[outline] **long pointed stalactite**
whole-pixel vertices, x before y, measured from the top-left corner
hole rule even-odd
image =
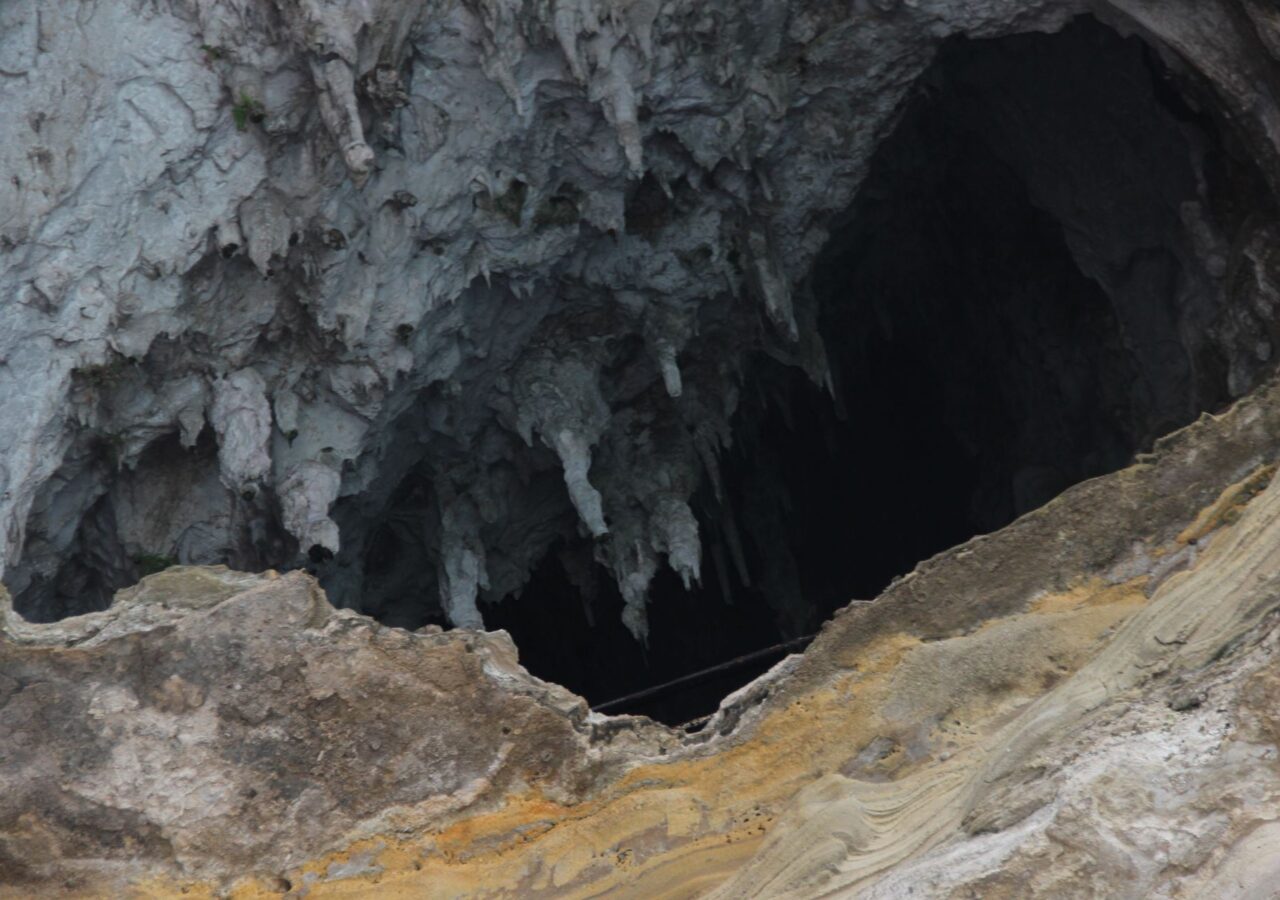
[[[550,0],[369,0],[365,2],[4,0],[0,19],[0,896],[554,895],[867,896],[1219,896],[1277,884],[1276,669],[1280,292],[1280,18],[1264,0]]]

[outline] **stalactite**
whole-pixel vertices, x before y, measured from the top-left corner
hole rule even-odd
[[[517,589],[554,544],[580,542],[625,588],[628,623],[643,633],[647,592],[672,573],[694,593],[722,579],[701,567],[718,555],[735,586],[764,590],[753,518],[722,470],[752,443],[736,423],[756,391],[800,434],[806,426],[778,385],[755,375],[761,357],[792,367],[855,410],[866,384],[849,384],[844,360],[896,314],[872,288],[863,293],[878,317],[833,327],[805,277],[827,244],[843,235],[876,151],[910,109],[921,105],[938,124],[956,115],[992,139],[1042,207],[1066,227],[1076,264],[1109,291],[1141,356],[1134,382],[1160,397],[1148,410],[1137,388],[1123,401],[1146,417],[1134,433],[1154,434],[1208,402],[1220,366],[1238,394],[1264,373],[1277,336],[1268,316],[1269,258],[1197,185],[1232,184],[1257,235],[1269,235],[1268,160],[1258,147],[1276,110],[1223,75],[1218,49],[1193,52],[1203,24],[1141,10],[1151,41],[1166,35],[1211,88],[1178,71],[1145,88],[1161,58],[1112,35],[1087,65],[1124,74],[1103,90],[1066,52],[1045,54],[1080,89],[1058,105],[1066,122],[1083,101],[1120,104],[1108,122],[1144,121],[1164,145],[1124,140],[1115,185],[1106,159],[1078,168],[1070,195],[1052,193],[1071,134],[1002,124],[1039,115],[1017,107],[1028,75],[996,96],[980,85],[943,103],[949,79],[982,76],[928,68],[933,60],[1003,33],[1058,31],[1072,11],[1039,4],[1011,19],[993,3],[959,18],[933,0],[884,14],[799,5],[672,7],[649,2],[558,0],[548,8],[496,0],[461,5],[274,3],[265,29],[246,5],[197,0],[190,22],[163,15],[134,24],[127,40],[160,47],[182,78],[132,59],[114,91],[69,82],[95,120],[131,123],[85,143],[76,163],[47,159],[47,183],[0,184],[2,206],[22,211],[0,227],[18,301],[2,340],[0,457],[9,477],[0,505],[14,585],[58,569],[89,507],[110,494],[123,533],[139,532],[140,507],[122,502],[124,469],[157,464],[148,447],[200,449],[205,418],[213,425],[224,495],[201,514],[171,495],[154,500],[180,518],[165,534],[203,534],[188,560],[313,567],[341,604],[431,618],[450,605],[473,624],[488,602]],[[85,44],[78,29],[52,27],[56,53],[114,73],[102,49],[124,38]],[[464,485],[478,512],[466,529],[426,513],[447,485]],[[423,565],[385,563],[372,589],[364,572],[378,533],[414,548]],[[1051,489],[1069,465],[1034,460],[1018,475],[1017,506]],[[1169,92],[1197,92],[1172,123],[1147,116]],[[1094,198],[1126,191],[1124,208],[1183,212],[1137,222]],[[26,131],[2,147],[23,167],[46,136]],[[1159,318],[1140,313],[1170,278],[1181,286]],[[413,581],[420,610],[390,595]],[[9,121],[40,120],[24,99]],[[1240,303],[1214,293],[1228,274]],[[1177,343],[1185,365],[1161,368]],[[917,253],[911,268],[925,272],[934,259]],[[1177,147],[1192,132],[1199,156]],[[61,196],[56,215],[39,198]],[[51,23],[72,7],[54,2]]]

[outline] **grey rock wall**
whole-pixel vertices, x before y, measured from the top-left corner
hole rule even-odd
[[[312,558],[339,603],[360,596],[370,528],[397,501],[389,529],[437,569],[441,606],[455,625],[481,625],[476,599],[515,592],[556,537],[587,537],[620,586],[631,631],[644,635],[646,586],[661,565],[699,579],[702,543],[688,501],[725,446],[746,353],[761,348],[827,382],[826,355],[804,279],[835,215],[850,204],[875,150],[942,39],[1059,28],[1087,4],[1057,0],[737,3],[640,0],[285,2],[8,0],[0,19],[0,499],[4,576],[25,614],[43,619],[102,606],[152,560],[281,567]],[[1280,182],[1274,15],[1258,3],[1114,0],[1100,10],[1111,25],[1142,34],[1233,123],[1273,185]],[[1203,258],[1222,252],[1222,238],[1201,229]],[[1238,341],[1253,353],[1256,327],[1242,323]],[[412,472],[423,496],[403,496]]]

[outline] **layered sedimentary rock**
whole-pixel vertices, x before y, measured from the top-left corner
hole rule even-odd
[[[5,131],[0,140],[0,285],[7,302],[0,339],[0,504],[6,581],[25,615],[44,620],[105,606],[114,591],[166,562],[285,568],[309,561],[335,601],[403,623],[481,624],[479,601],[513,596],[556,542],[617,581],[629,629],[644,637],[646,593],[657,571],[670,566],[686,585],[726,575],[744,528],[768,545],[769,528],[719,502],[691,508],[695,492],[719,488],[719,466],[755,355],[763,353],[851,396],[868,389],[832,374],[829,349],[846,337],[821,326],[809,270],[910,99],[926,103],[940,88],[922,77],[944,42],[1058,29],[1087,8],[1148,47],[1187,102],[1186,123],[1144,122],[1143,135],[1187,133],[1154,164],[1123,141],[1064,172],[1061,136],[1020,128],[1024,98],[951,116],[974,119],[1067,238],[1072,259],[1116,310],[1126,362],[1110,380],[1135,386],[1119,403],[1136,444],[1253,385],[1272,354],[1271,216],[1262,198],[1276,182],[1275,18],[1258,3],[1028,2],[809,3],[467,2],[109,4],[8,2],[0,51]],[[1216,183],[1203,123],[1222,129],[1261,181]],[[794,632],[806,617],[794,573],[755,571]],[[1039,501],[1063,484],[1053,462],[1028,461],[1017,490]],[[1113,130],[1134,121],[1133,108],[1110,114]],[[1134,73],[1101,77],[1099,85],[1134,84]]]
[[[649,2],[645,0],[282,2],[10,0],[0,8],[0,575],[0,895],[671,896],[1264,896],[1277,881],[1277,637],[1280,398],[1272,372],[1280,311],[1280,19],[1259,0]],[[586,700],[526,672],[494,617],[563,639],[566,602],[590,635],[626,631],[582,669],[586,691],[632,661],[752,640],[802,634],[856,595],[807,649],[731,696],[696,730],[590,712]],[[655,587],[690,604],[682,645],[649,628]],[[888,567],[853,578],[845,563],[879,555]],[[923,555],[988,530],[893,581]]]
[[[927,896],[1264,896],[1275,886],[1275,817],[1280,810],[1278,616],[1280,489],[1272,480],[1280,445],[1280,388],[1272,384],[1218,418],[1206,416],[1127,470],[1080,485],[1006,529],[930,560],[872,604],[854,605],[831,621],[814,645],[728,699],[706,728],[689,735],[641,719],[590,714],[578,698],[526,675],[502,633],[403,631],[330,606],[307,574],[240,575],[223,569],[174,568],[122,593],[109,610],[48,624],[27,624],[5,608],[0,652],[0,891],[13,896],[591,896]]]

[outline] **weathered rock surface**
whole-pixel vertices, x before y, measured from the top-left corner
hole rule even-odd
[[[851,3],[616,0],[370,2],[2,0],[0,25],[0,575],[0,896],[764,896],[1272,896],[1280,879],[1280,632],[1280,386],[1265,381],[1279,340],[1280,20],[1261,0],[855,0]],[[584,701],[523,671],[510,639],[484,630],[480,602],[516,595],[548,549],[564,544],[617,581],[627,628],[643,639],[649,586],[664,565],[688,585],[704,577],[704,556],[746,571],[730,504],[710,536],[691,500],[720,479],[753,356],[767,357],[837,394],[835,357],[858,333],[823,334],[810,271],[848,215],[871,209],[859,228],[896,223],[859,187],[910,107],[913,125],[976,127],[1117,324],[1096,379],[1127,429],[1120,455],[1229,396],[1243,400],[1172,435],[1127,469],[1076,486],[1008,527],[928,560],[874,601],[843,610],[808,650],[732,696],[696,734],[589,712]],[[1115,84],[1071,84],[1068,97],[1117,98],[1085,137],[1056,106],[1045,129],[1036,89],[928,116],[930,98],[985,81],[981,61],[940,85],[930,66],[948,40],[1055,32],[1086,11],[1109,41],[1136,36]],[[1047,358],[1018,403],[1050,395],[1092,398],[1070,344],[1030,340],[1009,352]],[[1007,493],[1042,499],[1061,482],[1052,459],[1008,473]],[[462,631],[399,630],[334,605],[376,612],[388,623],[437,613]],[[784,590],[774,611],[795,631],[803,619]],[[887,331],[887,293],[859,309]],[[1009,320],[1040,337],[1058,333],[1035,318]],[[1054,413],[1029,446],[1054,442]],[[900,180],[925,170],[904,150]]]
[[[621,586],[628,626],[643,636],[647,586],[662,565],[691,582],[702,574],[703,538],[688,501],[717,471],[747,357],[758,349],[830,381],[806,276],[835,216],[852,201],[870,160],[943,40],[1055,29],[1086,9],[1148,41],[1212,116],[1230,124],[1272,186],[1280,183],[1274,16],[1255,2],[1194,0],[770,3],[585,0],[335,4],[186,0],[158,3],[9,0],[0,20],[0,171],[0,512],[5,580],[26,615],[43,620],[102,607],[157,559],[283,569],[311,556],[336,603],[377,611],[404,594],[456,624],[479,625],[477,602],[517,592],[556,539],[581,542]],[[1114,193],[1150,175],[1140,163],[1109,184],[1091,168],[1032,184],[1038,202],[1063,222],[1082,270],[1103,285],[1130,326],[1156,280],[1174,279],[1190,311],[1125,335],[1137,360],[1171,355],[1188,382],[1208,380],[1220,355],[1235,396],[1250,388],[1272,351],[1274,281],[1265,249],[1275,226],[1265,215],[1231,228],[1206,213],[1208,187],[1190,182],[1193,196],[1150,196],[1150,210]],[[1090,184],[1120,212],[1106,226],[1080,225],[1075,205]],[[369,577],[364,558],[381,547],[416,548],[420,558]],[[1195,399],[1173,391],[1146,411],[1187,421]]]
[[[811,648],[729,699],[703,731],[685,736],[644,720],[591,715],[577,698],[525,675],[501,633],[409,634],[330,607],[306,574],[243,576],[221,569],[173,568],[120,595],[109,610],[37,626],[4,612],[0,661],[0,880],[7,895],[458,896],[863,896],[1268,896],[1276,884],[1274,819],[1280,812],[1280,485],[1271,481],[1280,447],[1280,386],[1271,384],[1217,418],[1205,416],[1130,469],[1080,485],[1006,529],[930,560],[872,604],[854,605],[831,622]]]

